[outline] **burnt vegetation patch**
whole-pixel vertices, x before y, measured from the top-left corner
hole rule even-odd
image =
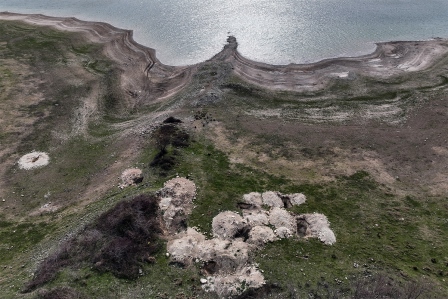
[[[187,132],[178,126],[180,120],[170,117],[163,122],[154,132],[152,136],[154,144],[158,150],[158,152],[150,163],[150,167],[154,168],[159,170],[161,175],[167,175],[169,171],[173,169],[177,163],[179,153],[178,149],[188,147],[190,144],[190,137]]]
[[[223,84],[222,88],[231,90],[231,91],[240,96],[254,96],[258,94],[258,90],[253,87],[249,87],[242,84],[236,83],[229,83],[224,85]]]
[[[166,124],[172,123],[170,124],[175,124],[182,123],[182,121],[181,120],[176,118],[172,116],[169,117],[162,122]]]
[[[29,292],[55,279],[59,271],[64,267],[79,268],[86,265],[100,272],[110,272],[118,278],[135,279],[139,276],[139,270],[143,263],[153,261],[152,255],[156,254],[162,247],[159,238],[161,231],[158,215],[158,198],[154,195],[139,195],[131,200],[118,203],[115,207],[106,212],[76,236],[62,244],[60,248],[41,263],[32,280],[26,284],[24,292]]]

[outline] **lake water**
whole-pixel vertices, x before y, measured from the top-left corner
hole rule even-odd
[[[54,0],[0,0],[0,11],[6,11],[24,13],[39,13],[55,16],[74,16],[80,19],[107,22],[117,27],[134,30],[134,37],[137,42],[156,49],[158,58],[164,63],[174,65],[192,64],[208,59],[221,50],[229,34],[236,36],[239,43],[239,51],[245,56],[254,60],[277,64],[313,62],[325,58],[340,56],[352,56],[372,52],[375,42],[395,40],[423,40],[435,37],[448,37],[448,0],[274,0],[207,0]]]

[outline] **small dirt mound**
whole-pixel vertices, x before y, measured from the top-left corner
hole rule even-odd
[[[275,229],[274,233],[280,238],[282,239],[286,238],[290,238],[294,236],[294,235],[293,231],[292,231],[286,227],[280,227],[276,229]]]
[[[261,194],[262,204],[271,207],[290,208],[296,205],[300,205],[306,202],[306,198],[304,194],[300,193],[290,194],[283,194],[279,192],[272,191],[268,191]],[[250,193],[243,196],[244,202],[258,202],[257,193]],[[261,207],[261,204],[257,205]]]
[[[193,206],[193,200],[196,195],[196,187],[194,183],[188,179],[179,177],[168,181],[165,183],[163,188],[158,193],[160,197],[159,207],[163,213],[163,218],[166,229],[172,233],[184,231],[187,229],[187,217],[191,213]]]
[[[309,214],[299,215],[298,219],[302,225],[304,219],[308,225],[306,232],[306,237],[313,237],[317,238],[324,243],[328,245],[332,245],[336,242],[336,238],[333,232],[329,227],[330,223],[325,215],[317,213]]]
[[[243,203],[247,204],[251,207],[255,208],[259,208],[261,207],[263,203],[262,196],[260,193],[256,192],[251,192],[251,193],[243,195]]]
[[[199,246],[206,240],[205,236],[198,232],[192,228],[188,228],[186,232],[180,234],[178,238],[167,243],[167,249],[171,256],[172,261],[188,265],[192,263],[194,258],[199,258]]]
[[[228,211],[219,214],[213,218],[212,227],[214,237],[225,239],[233,239],[238,233],[240,231],[245,227],[245,223],[243,223],[243,218],[236,213]]]
[[[285,194],[278,193],[278,196],[282,199],[284,208],[291,208],[292,206],[297,205],[297,206],[303,204],[306,200],[306,196],[300,193],[292,194],[283,195]]]
[[[192,200],[195,198],[196,194],[196,185],[192,181],[185,178],[179,177],[178,177],[165,182],[164,187],[161,192],[162,193],[168,193],[172,195],[176,198],[182,200]]]
[[[262,195],[263,204],[268,206],[271,207],[284,207],[283,201],[282,200],[278,194],[277,192],[269,191],[265,192]]]
[[[269,224],[269,220],[267,212],[263,210],[259,209],[257,210],[243,210],[243,216],[247,223],[253,227],[263,225],[267,225]]]
[[[283,227],[287,229],[292,233],[294,233],[296,229],[297,224],[296,223],[296,219],[287,211],[281,208],[275,207],[271,209],[269,217],[269,221],[271,225],[272,225],[278,230]]]
[[[138,184],[142,182],[143,180],[142,170],[141,170],[137,168],[130,168],[125,170],[124,170],[121,176],[121,183],[119,184],[119,188],[122,189],[129,186],[133,186]]]
[[[242,290],[251,289],[256,289],[262,287],[265,283],[264,277],[260,271],[254,266],[247,266],[240,269],[233,274],[225,275],[219,275],[211,276],[206,278],[202,287],[204,290],[216,292],[221,298],[227,298],[241,294]]]
[[[306,202],[306,196],[304,194],[300,193],[297,193],[293,194],[289,194],[284,196],[288,198],[293,206],[295,205],[298,206]]]
[[[253,227],[249,234],[249,238],[247,242],[254,245],[261,246],[266,243],[275,241],[277,238],[274,232],[270,227],[264,226],[256,226],[254,227]]]
[[[214,238],[210,240],[207,240],[200,244],[199,249],[199,255],[196,257],[205,262],[212,261],[216,262],[218,266],[219,272],[224,272],[228,273],[233,272],[237,268],[247,263],[249,258],[249,245],[243,241],[235,240],[226,240]]]
[[[19,168],[23,169],[28,170],[45,166],[49,164],[50,159],[47,153],[34,151],[34,152],[29,153],[21,157],[18,162]]]

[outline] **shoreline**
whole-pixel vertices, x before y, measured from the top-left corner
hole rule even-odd
[[[316,91],[325,88],[333,79],[348,80],[361,76],[366,76],[384,79],[409,72],[416,72],[430,68],[433,64],[448,53],[448,39],[440,38],[422,41],[394,41],[377,43],[376,48],[372,53],[353,57],[339,57],[325,59],[317,62],[302,64],[275,65],[254,61],[243,56],[237,50],[238,44],[235,38],[230,36],[222,50],[210,59],[196,64],[183,66],[167,66],[157,59],[155,49],[137,43],[133,38],[132,30],[121,29],[104,22],[83,21],[75,18],[57,17],[46,16],[41,14],[19,14],[7,12],[0,12],[0,20],[22,21],[28,24],[42,26],[49,26],[58,30],[81,33],[90,42],[103,44],[105,55],[117,63],[122,71],[122,88],[132,94],[138,93],[140,97],[152,101],[163,100],[177,93],[189,84],[198,68],[207,63],[220,62],[226,62],[231,64],[234,74],[249,83],[273,90],[300,91]]]
[[[95,43],[103,45],[103,51],[105,56],[115,62],[121,71],[121,83],[123,90],[131,94],[138,95],[137,102],[140,98],[152,102],[165,99],[175,94],[189,83],[193,74],[194,66],[171,66],[161,63],[156,57],[156,50],[134,42],[132,30],[121,29],[104,22],[97,22],[83,21],[76,18],[58,17],[54,17],[37,14],[19,14],[7,12],[0,12],[0,20],[9,21],[18,21],[35,26],[47,26],[54,29],[68,32],[79,33],[89,42]]]

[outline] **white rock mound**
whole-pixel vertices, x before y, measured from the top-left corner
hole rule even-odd
[[[238,295],[242,292],[241,286],[244,285],[245,289],[250,288],[259,288],[265,284],[265,280],[261,272],[254,266],[248,266],[238,269],[235,273],[227,275],[220,275],[210,276],[204,279],[204,283],[201,287],[206,291],[211,292],[215,292],[222,298],[227,298]]]
[[[47,153],[43,152],[34,151],[32,152],[27,154],[21,157],[18,162],[19,168],[27,170],[33,169],[45,166],[49,164],[50,159]]]
[[[268,206],[271,207],[284,207],[284,204],[282,200],[279,196],[277,192],[269,191],[262,193],[262,198],[263,204]]]
[[[243,215],[244,219],[250,226],[255,227],[255,226],[268,225],[269,223],[269,219],[267,211],[260,209],[256,209],[258,210],[243,210]]]
[[[205,236],[192,228],[188,228],[186,232],[179,234],[177,239],[168,242],[167,246],[167,250],[171,257],[173,261],[188,265],[192,263],[193,259],[199,257],[200,247],[206,240]]]
[[[227,211],[219,214],[213,218],[212,224],[213,236],[217,238],[226,239],[233,239],[238,233],[240,231],[244,228],[245,222],[241,216],[234,212]]]
[[[133,186],[139,183],[143,180],[142,172],[143,171],[137,168],[130,168],[125,170],[124,170],[121,175],[121,183],[119,184],[119,188],[122,189],[129,186]]]
[[[263,203],[262,196],[260,193],[256,192],[251,192],[251,193],[243,195],[243,202],[252,206],[255,208],[259,208],[261,207]]]
[[[316,213],[311,214],[305,214],[298,217],[304,219],[308,225],[307,233],[307,237],[313,237],[317,238],[324,243],[328,245],[332,245],[336,242],[336,238],[333,232],[330,228],[330,224],[326,216],[322,214]]]
[[[274,226],[277,230],[283,227],[287,229],[291,232],[295,232],[297,226],[295,217],[285,209],[277,207],[275,207],[271,209],[269,216],[269,223]]]
[[[193,201],[196,196],[196,187],[193,182],[185,178],[178,177],[170,180],[165,183],[163,188],[159,192],[160,199],[159,206],[163,214],[163,218],[166,229],[173,233],[187,230],[185,225],[187,217],[191,214],[193,207]]]
[[[289,194],[285,196],[288,198],[289,198],[292,205],[297,205],[297,206],[302,204],[306,202],[306,196],[304,194],[300,193],[296,193],[294,194]]]
[[[250,230],[249,234],[249,238],[247,241],[248,243],[253,244],[257,246],[261,246],[267,243],[272,242],[278,239],[276,235],[272,229],[270,227],[266,226],[255,226]]]
[[[263,247],[266,243],[275,241],[281,238],[289,238],[294,237],[301,238],[316,237],[324,243],[330,245],[336,241],[334,234],[329,227],[328,219],[322,214],[305,214],[297,216],[285,209],[300,205],[306,201],[306,197],[300,193],[284,195],[278,192],[269,191],[262,193],[253,192],[245,195],[239,205],[242,210],[242,216],[235,212],[229,211],[221,212],[212,219],[212,227],[213,239],[207,239],[205,235],[192,228],[181,231],[168,242],[167,249],[172,261],[186,265],[199,262],[203,265],[201,271],[205,275],[201,280],[202,288],[206,291],[215,292],[221,297],[230,297],[240,294],[248,288],[260,288],[265,282],[263,275],[251,261],[251,252]],[[176,227],[175,223],[179,221],[179,217],[190,214],[196,186],[190,181],[177,178],[166,183],[161,192],[160,208],[164,212],[163,217],[168,228]],[[270,207],[268,212],[265,207]]]

